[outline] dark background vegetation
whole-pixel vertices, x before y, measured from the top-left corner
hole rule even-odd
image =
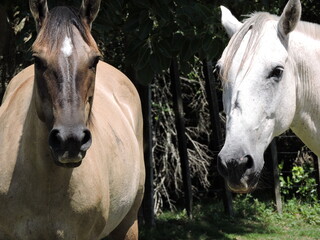
[[[152,109],[155,204],[155,211],[161,211],[165,208],[173,208],[180,203],[182,184],[174,118],[170,88],[169,68],[173,58],[178,61],[181,75],[187,132],[188,147],[194,195],[199,197],[215,195],[218,191],[216,187],[216,171],[213,163],[217,153],[209,150],[211,128],[209,118],[208,104],[206,100],[205,87],[202,65],[203,60],[209,60],[215,63],[220,56],[228,40],[226,35],[220,24],[220,4],[228,7],[238,19],[243,20],[247,14],[257,11],[266,11],[279,15],[286,4],[287,0],[236,0],[219,0],[215,1],[209,0],[102,0],[101,10],[93,26],[93,34],[103,54],[105,61],[118,68],[129,76],[136,84],[151,85],[152,93]],[[32,64],[30,48],[36,36],[35,26],[26,0],[0,0],[0,96],[1,98],[8,83],[13,76],[25,67]],[[300,192],[300,197],[315,199],[314,184],[311,180],[313,176],[313,167],[312,156],[300,141],[295,138],[288,131],[278,142],[280,166],[283,171],[281,175],[284,196],[290,198]],[[320,0],[302,0],[302,20],[320,23]],[[80,0],[48,0],[49,8],[59,5],[80,6]],[[270,187],[269,176],[267,170],[261,187]],[[221,90],[217,82],[217,91],[221,98]],[[223,125],[223,114],[220,119]],[[220,109],[222,109],[221,103],[219,99]],[[292,167],[296,167],[293,173]]]

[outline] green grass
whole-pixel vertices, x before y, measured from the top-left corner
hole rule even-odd
[[[283,205],[283,214],[281,215],[275,212],[274,207],[271,203],[264,203],[250,197],[238,197],[234,202],[235,217],[229,217],[224,214],[223,205],[214,201],[211,203],[204,203],[194,206],[193,212],[194,216],[192,220],[189,219],[185,211],[175,212],[165,212],[157,217],[156,227],[153,228],[141,227],[140,236],[140,240],[213,240],[217,239],[228,240],[250,240],[254,239],[265,240],[320,240],[320,204],[315,203],[313,204],[303,203],[297,200],[290,200]]]

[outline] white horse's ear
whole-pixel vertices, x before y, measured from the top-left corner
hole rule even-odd
[[[288,35],[290,32],[294,30],[297,24],[300,19],[301,15],[301,5],[300,0],[289,0],[289,1],[286,5],[286,6],[281,15],[278,25],[278,29],[280,33],[284,36]]]
[[[29,0],[29,6],[31,13],[32,14],[36,24],[36,28],[38,32],[39,32],[44,20],[48,14],[48,11],[47,0]]]
[[[243,24],[234,17],[230,11],[230,10],[223,6],[220,6],[221,12],[221,22],[227,33],[230,38],[232,37],[234,33],[235,33],[241,28]]]
[[[91,25],[92,23],[95,19],[96,18],[100,8],[101,0],[83,0],[82,3],[80,10],[80,14],[82,18],[90,27],[91,29]]]

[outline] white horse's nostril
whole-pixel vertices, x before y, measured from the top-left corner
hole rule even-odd
[[[249,169],[253,168],[254,165],[254,161],[252,157],[250,156],[252,155],[245,155],[247,156],[243,156],[245,157],[243,158],[246,163],[245,162],[246,169]]]
[[[223,158],[220,157],[220,155],[218,155],[217,166],[218,171],[221,176],[226,177],[228,176],[228,168],[225,161],[221,159]]]

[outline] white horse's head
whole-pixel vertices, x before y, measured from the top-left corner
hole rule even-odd
[[[227,119],[226,124],[226,138],[225,143],[218,157],[218,171],[225,179],[229,188],[233,191],[245,193],[251,191],[255,188],[264,165],[263,154],[272,139],[289,128],[295,113],[296,104],[295,79],[295,73],[289,53],[289,33],[293,31],[300,19],[301,11],[301,5],[299,0],[289,0],[280,18],[274,16],[267,13],[257,13],[253,15],[242,24],[225,7],[221,7],[222,13],[222,23],[231,39],[217,65],[223,82],[223,104]]]

